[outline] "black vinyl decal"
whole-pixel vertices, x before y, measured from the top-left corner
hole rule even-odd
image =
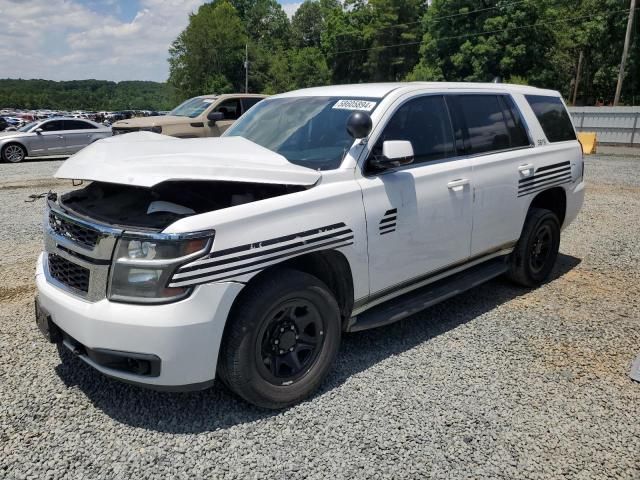
[[[558,163],[541,167],[536,170],[533,176],[523,178],[519,180],[518,197],[520,197],[541,191],[553,187],[572,182],[571,167],[569,161]]]
[[[343,223],[339,223],[306,231],[213,252],[206,257],[179,269],[175,273],[180,278],[173,277],[170,285],[188,286],[222,280],[261,270],[267,266],[311,251],[329,248],[334,249],[353,244],[353,231]],[[239,255],[232,255],[241,252],[248,252],[256,249],[260,251]],[[263,248],[272,245],[276,247],[267,249]]]
[[[379,230],[381,236],[388,233],[394,232],[396,228],[397,212],[397,208],[392,208],[394,209],[387,210],[382,218],[379,223]]]

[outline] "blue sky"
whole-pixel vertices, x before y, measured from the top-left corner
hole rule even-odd
[[[198,8],[206,0],[0,0],[0,43],[3,47],[0,51],[0,78],[40,78],[56,80],[84,79],[91,78],[111,80],[144,80],[165,81],[168,74],[167,58],[169,45],[187,24],[188,14]],[[290,17],[301,2],[281,0],[281,4]]]

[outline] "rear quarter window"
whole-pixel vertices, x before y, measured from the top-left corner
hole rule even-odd
[[[537,95],[524,95],[537,118],[549,142],[557,142],[575,140],[576,136],[570,117],[560,98],[556,97]]]

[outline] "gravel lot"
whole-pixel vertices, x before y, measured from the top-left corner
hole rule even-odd
[[[76,360],[62,367],[54,346],[45,342],[35,327],[32,311],[34,261],[41,246],[40,223],[43,201],[24,203],[29,194],[70,188],[68,184],[50,179],[60,161],[33,161],[18,165],[0,164],[0,329],[0,478],[241,478],[564,478],[640,478],[640,385],[627,377],[631,363],[640,350],[640,158],[603,156],[587,159],[588,192],[585,206],[576,223],[565,232],[554,280],[533,292],[517,288],[499,279],[390,327],[346,336],[336,368],[320,392],[309,401],[283,412],[265,412],[239,401],[221,386],[197,394],[172,394],[147,391],[109,380]]]

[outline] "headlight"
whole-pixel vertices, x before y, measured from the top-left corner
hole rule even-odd
[[[140,131],[149,131],[155,133],[162,133],[162,127],[160,126],[154,126],[152,127],[144,127],[140,128]]]
[[[168,287],[171,276],[177,267],[203,255],[209,250],[213,237],[213,232],[209,231],[182,235],[176,234],[141,235],[125,233],[118,241],[110,280],[109,299],[116,301],[139,303],[165,303],[178,300],[187,296],[192,289],[188,287]]]

